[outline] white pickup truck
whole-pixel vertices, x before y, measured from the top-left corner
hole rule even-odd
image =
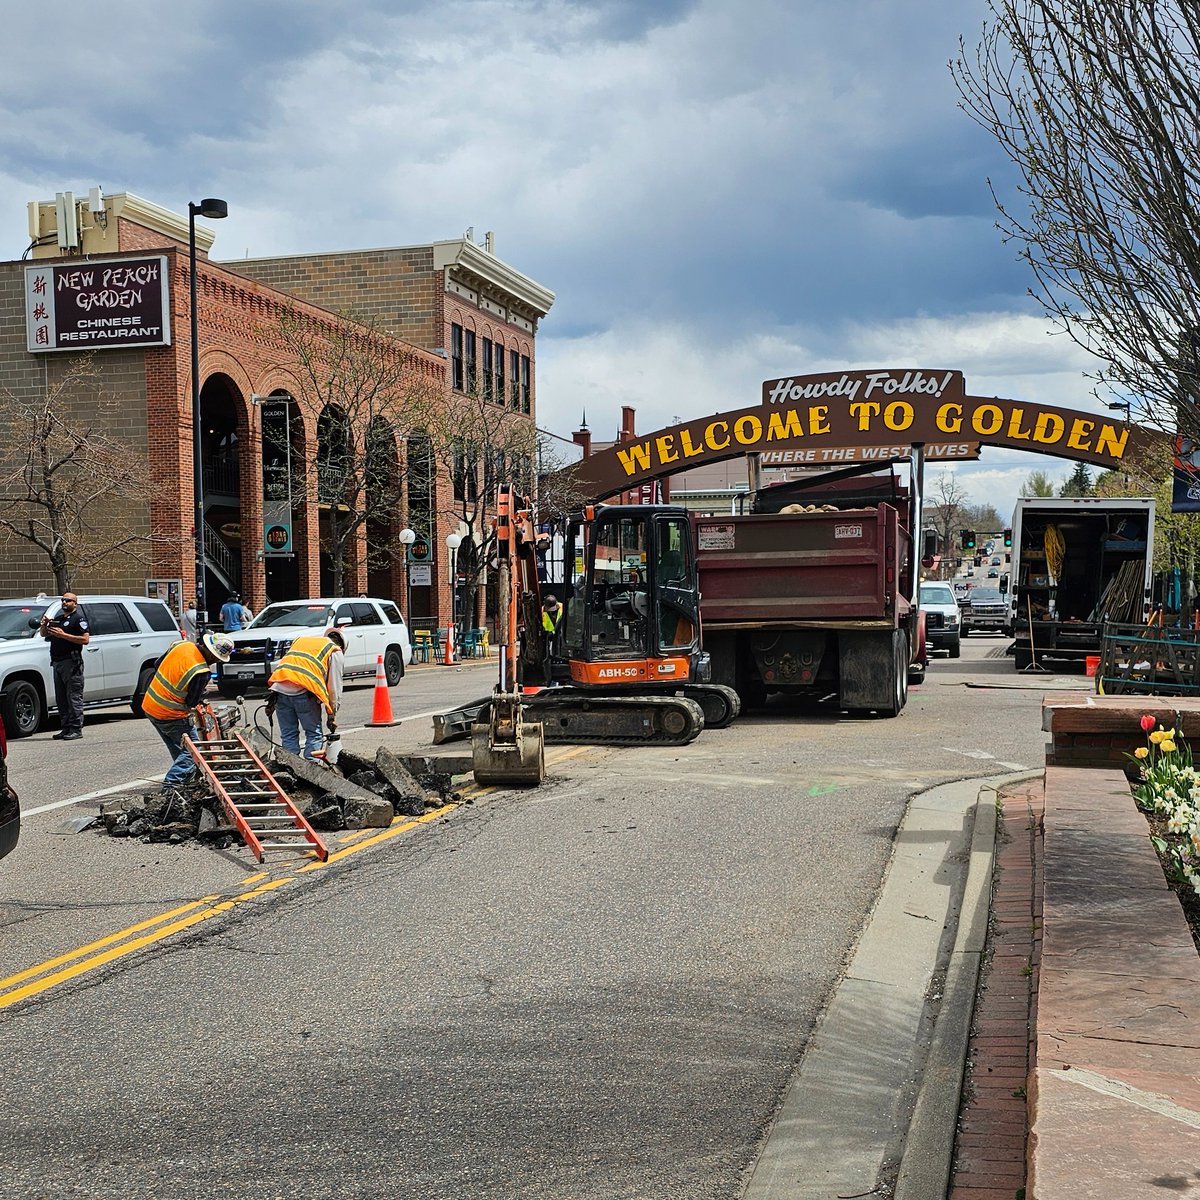
[[[374,676],[380,655],[389,687],[400,681],[413,656],[408,629],[398,607],[389,600],[361,597],[356,598],[319,598],[273,603],[264,608],[246,629],[230,633],[235,649],[228,663],[218,665],[218,691],[227,698],[265,689],[271,670],[297,637],[323,634],[330,626],[341,629],[346,639],[344,677]]]

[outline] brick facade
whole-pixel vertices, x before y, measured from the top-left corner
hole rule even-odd
[[[447,345],[440,337],[438,305],[442,286],[434,271],[432,246],[425,246],[263,259],[238,260],[229,264],[231,268],[274,289],[294,295],[333,312],[351,314],[417,346],[432,350]]]
[[[357,328],[337,312],[353,312],[389,342],[400,341],[422,386],[449,392],[446,352],[451,321],[533,359],[536,323],[554,297],[478,248],[464,243],[217,263],[202,253],[210,238],[198,230],[197,280],[201,394],[206,456],[218,445],[236,457],[236,493],[216,498],[207,480],[214,461],[206,460],[206,508],[211,524],[220,504],[241,578],[240,594],[257,610],[265,598],[280,599],[323,594],[319,507],[293,497],[292,558],[287,565],[264,558],[263,408],[254,398],[294,397],[293,451],[314,478],[318,413],[306,405],[279,322],[286,308],[337,329]],[[76,425],[96,424],[146,458],[151,478],[149,493],[108,501],[112,524],[147,537],[142,556],[115,557],[72,579],[77,590],[142,593],[146,578],[181,578],[185,597],[195,595],[195,509],[192,446],[190,276],[186,221],[124,194],[105,233],[105,257],[162,252],[167,258],[172,345],[94,353],[102,398],[81,396],[68,401],[68,418]],[[431,623],[446,624],[451,605],[445,536],[454,530],[452,486],[445,464],[437,463],[432,488],[433,585],[410,596],[403,559],[369,563],[368,530],[361,528],[350,552],[344,589],[349,594],[385,589],[407,612],[409,601]],[[0,263],[0,387],[18,397],[38,398],[80,356],[67,352],[32,354],[25,349],[24,262]],[[55,587],[45,554],[20,539],[0,536],[0,596],[22,595]],[[211,551],[207,608],[214,612],[226,590],[213,575]],[[407,478],[407,441],[397,429],[394,453],[402,478]],[[406,523],[407,493],[392,527]],[[123,216],[152,212],[147,222]],[[515,280],[511,296],[500,285]],[[39,262],[54,250],[39,249]]]
[[[529,361],[529,420],[536,421],[536,327],[552,303],[554,295],[514,271],[492,255],[490,235],[485,250],[467,239],[428,245],[232,261],[228,268],[272,288],[355,319],[437,354],[442,362],[448,362],[454,324],[476,335],[477,348],[490,339],[494,353],[504,354],[506,384],[511,386],[510,354]],[[418,619],[431,618],[443,625],[451,603],[446,564],[438,561],[434,568],[434,587],[415,591],[411,606]],[[452,503],[439,498],[435,506],[439,527],[431,533],[437,557],[446,554],[444,539],[453,526]],[[467,625],[483,620],[484,589],[479,589],[473,614],[459,614]],[[446,380],[453,387],[452,372]]]

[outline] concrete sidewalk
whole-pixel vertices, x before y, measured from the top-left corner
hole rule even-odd
[[[898,1200],[1148,1200],[1168,1194],[1200,1198],[1200,960],[1177,899],[1166,886],[1149,834],[1121,770],[1049,767],[1045,774],[959,782],[914,797],[898,833],[882,892],[848,970],[823,1014],[747,1185],[745,1200],[806,1200],[893,1195]]]
[[[956,781],[913,797],[898,831],[883,888],[849,966],[819,1022],[750,1178],[745,1200],[830,1200],[834,1197],[885,1195],[899,1173],[896,1193],[924,1200],[946,1195],[960,1082],[987,922],[995,828],[995,788],[1022,776]]]

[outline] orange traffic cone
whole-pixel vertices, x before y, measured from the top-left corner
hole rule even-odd
[[[454,625],[452,624],[446,628],[446,641],[443,665],[456,665],[457,661],[456,658],[454,638]]]
[[[382,655],[378,655],[373,702],[373,711],[371,720],[367,722],[367,727],[385,727],[398,725],[402,722],[394,718],[392,710]]]

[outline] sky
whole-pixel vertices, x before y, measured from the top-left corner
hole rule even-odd
[[[66,0],[49,24],[35,5],[17,6],[4,17],[9,51],[0,81],[0,259],[19,259],[27,248],[26,203],[65,191],[131,192],[176,212],[209,195],[228,201],[229,219],[213,223],[215,260],[418,244],[493,231],[497,256],[557,295],[537,334],[538,425],[565,436],[585,419],[598,440],[614,437],[623,403],[636,407],[638,432],[758,403],[762,380],[845,368],[904,367],[962,370],[969,392],[1102,412],[1085,375],[1093,362],[1047,323],[1026,292],[1033,278],[998,234],[989,181],[1010,198],[1016,178],[993,139],[962,112],[948,67],[962,36],[973,51],[986,16],[984,0],[568,0],[209,0],[205,5],[146,5],[118,20],[114,8]],[[1005,517],[1032,469],[1062,481],[1074,464],[985,446],[981,460],[950,467],[969,504],[991,504]],[[930,468],[926,486],[935,492],[941,468]]]

